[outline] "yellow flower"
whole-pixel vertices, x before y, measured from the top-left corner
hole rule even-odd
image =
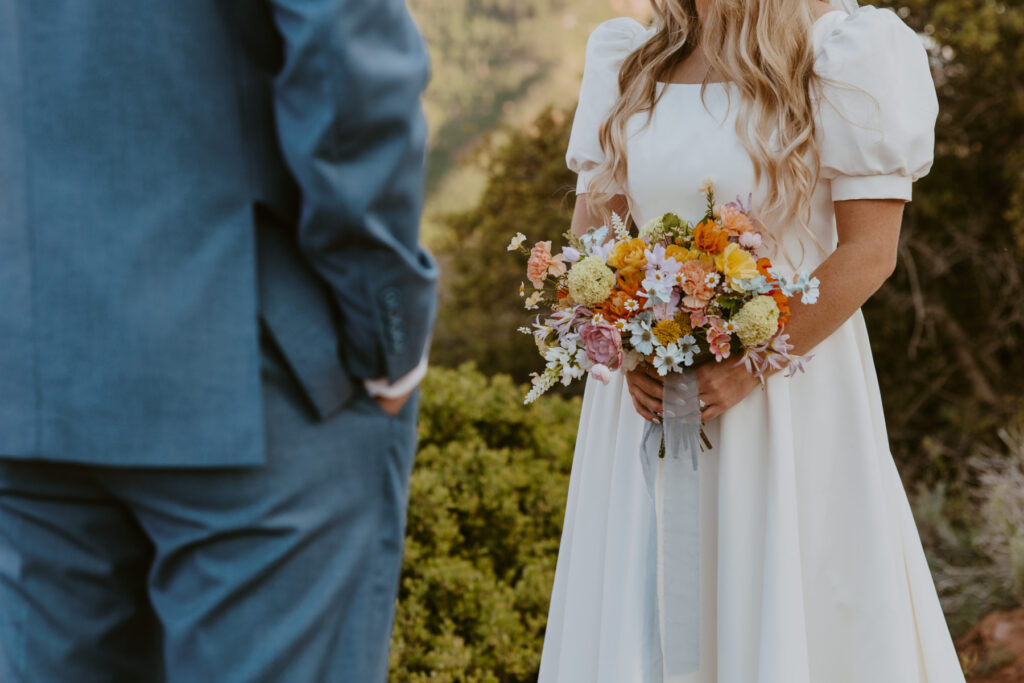
[[[740,282],[754,278],[758,275],[757,263],[749,253],[734,243],[729,243],[726,249],[715,257],[715,264],[718,269],[728,281],[733,290],[740,292],[744,291]]]
[[[639,271],[646,264],[645,250],[647,246],[643,239],[636,238],[618,242],[608,257],[608,264],[624,273]]]
[[[683,335],[683,330],[679,323],[672,319],[667,319],[657,323],[653,328],[652,331],[655,336],[662,345],[666,346],[679,340]]]
[[[567,283],[570,295],[574,302],[586,306],[592,306],[602,303],[609,297],[616,283],[615,274],[604,262],[601,258],[594,256],[587,256],[578,261],[569,271]]]
[[[779,309],[774,299],[769,296],[757,296],[744,305],[731,321],[735,326],[737,335],[744,346],[749,347],[756,346],[765,342],[773,337],[778,328]]]

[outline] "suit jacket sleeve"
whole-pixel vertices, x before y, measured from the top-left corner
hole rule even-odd
[[[284,64],[275,81],[275,111],[280,147],[302,193],[302,206],[297,235],[303,254],[332,291],[341,315],[340,351],[350,373],[356,377],[397,379],[417,366],[425,350],[436,313],[438,269],[418,242],[422,201],[426,128],[419,97],[428,80],[429,64],[424,44],[403,0],[272,0],[274,19],[284,43]]]

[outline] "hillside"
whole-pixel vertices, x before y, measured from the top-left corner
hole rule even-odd
[[[589,33],[603,20],[622,14],[644,19],[648,0],[410,0],[410,6],[431,50],[433,76],[424,101],[430,131],[425,236],[428,245],[435,246],[441,229],[438,215],[475,206],[484,185],[484,174],[479,164],[467,163],[481,140],[506,125],[521,127],[531,120],[546,106],[570,107],[575,100],[583,67],[585,46]]]

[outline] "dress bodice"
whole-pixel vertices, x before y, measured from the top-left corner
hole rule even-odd
[[[779,267],[814,268],[837,244],[832,201],[865,198],[911,198],[911,183],[929,171],[932,161],[937,103],[926,52],[916,34],[892,11],[866,6],[852,10],[838,9],[820,16],[811,27],[816,72],[822,77],[821,99],[816,101],[816,131],[820,160],[820,179],[812,195],[809,235],[797,227],[765,225],[778,240]],[[767,191],[765,178],[755,188],[753,164],[735,131],[736,117],[743,103],[735,83],[721,82],[706,84],[672,83],[660,83],[661,96],[651,114],[636,114],[627,123],[628,186],[608,189],[630,196],[635,221],[641,224],[670,210],[690,220],[703,214],[704,200],[699,188],[706,177],[713,180],[718,201],[751,201],[755,210]],[[633,20],[619,18],[601,24],[589,39],[583,84],[567,155],[568,166],[579,173],[578,192],[586,192],[604,155],[596,133],[618,96],[618,71],[624,58],[655,32]]]

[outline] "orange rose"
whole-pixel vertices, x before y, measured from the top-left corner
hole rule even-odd
[[[605,318],[612,322],[618,319],[629,318],[635,311],[631,311],[626,308],[626,303],[631,300],[636,300],[628,293],[616,288],[610,296],[599,308],[604,314]]]
[[[617,283],[619,288],[631,297],[636,298],[642,284],[643,276],[640,271],[624,273],[620,270],[617,276]]]
[[[639,271],[646,263],[645,250],[647,246],[643,240],[638,238],[633,238],[618,243],[608,256],[607,263],[621,272],[632,272]]]
[[[674,259],[680,263],[685,263],[690,260],[692,260],[690,256],[690,251],[688,248],[674,244],[669,244],[665,250],[665,256]]]
[[[729,242],[729,234],[724,230],[714,221],[709,219],[705,219],[695,227],[693,235],[695,243],[698,249],[707,253],[717,254],[724,250]]]

